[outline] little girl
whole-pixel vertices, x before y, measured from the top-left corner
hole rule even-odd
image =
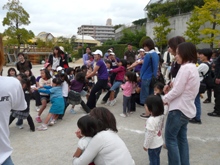
[[[116,76],[113,84],[111,88],[110,89],[110,96],[106,104],[107,105],[114,106],[116,102],[115,95],[116,89],[118,89],[122,83],[123,83],[126,70],[127,63],[125,59],[124,61],[123,59],[119,61],[118,66],[117,68],[110,70],[110,73],[116,73]]]
[[[164,117],[163,112],[164,114],[164,109],[163,102],[160,96],[161,95],[151,95],[147,97],[145,104],[145,109],[149,111],[151,115],[146,122],[145,140],[144,141],[143,149],[148,152],[149,157],[150,165],[160,165],[160,154],[163,143],[162,132]]]
[[[61,88],[62,80],[59,78],[54,78],[52,81],[52,87],[50,86],[43,86],[43,88],[39,88],[38,91],[44,93],[50,94],[50,98],[51,104],[52,104],[50,108],[49,113],[46,118],[43,124],[37,128],[40,131],[47,130],[47,125],[53,125],[60,114],[63,114],[64,108],[65,107],[64,103],[64,99],[62,93],[62,86]],[[50,120],[50,124],[49,122]]]
[[[74,154],[73,157],[80,157],[80,156],[84,151],[88,145],[93,136],[95,136],[97,132],[97,123],[96,119],[91,117],[92,116],[87,115],[80,118],[77,123],[78,129],[76,132],[76,136],[79,138],[78,145],[77,149]],[[92,163],[88,164],[90,165],[94,164]]]
[[[30,129],[33,133],[35,131],[35,127],[32,117],[31,118],[29,111],[30,113],[30,92],[31,94],[30,89],[30,81],[27,76],[23,74],[19,74],[17,77],[20,81],[24,92],[25,98],[26,104],[27,102],[27,106],[26,110],[22,111],[16,111],[12,110],[12,112],[10,116],[9,125],[12,123],[15,118],[18,118],[18,122],[16,123],[22,123],[18,125],[21,130],[23,127],[23,119],[27,119],[28,123],[30,127]]]
[[[12,77],[16,77],[17,75],[17,73],[15,69],[13,68],[9,68],[8,71],[8,75],[6,76]]]
[[[123,90],[123,113],[119,115],[122,117],[127,117],[129,115],[130,111],[130,104],[131,96],[132,92],[136,85],[137,79],[134,78],[136,77],[134,77],[132,72],[128,71],[125,75],[125,77],[126,83],[121,85],[121,87]]]

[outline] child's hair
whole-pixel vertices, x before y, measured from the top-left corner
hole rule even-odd
[[[137,82],[137,78],[136,73],[129,71],[127,71],[125,75],[126,77],[127,75],[128,81],[130,81],[132,83],[136,83]]]
[[[15,72],[15,76],[17,76],[17,73],[15,69],[13,68],[9,68],[8,71],[8,75],[6,76],[11,76],[10,73],[10,71],[14,71]]]
[[[86,73],[87,71],[87,66],[86,65],[82,65],[81,70]]]
[[[29,71],[29,76],[32,76],[33,74],[31,70],[29,69],[25,69],[25,71],[23,72]]]
[[[163,90],[164,86],[164,84],[160,82],[156,82],[158,83],[155,83],[154,88],[160,89],[159,90],[161,95],[162,94],[163,95],[164,94]]]
[[[57,77],[58,78],[55,78],[51,81],[58,86],[62,84],[62,80],[61,79]]]
[[[82,69],[80,67],[76,67],[75,70],[75,75],[80,72],[82,72]]]
[[[68,67],[66,71],[67,75],[71,75],[70,74],[73,70],[73,74],[76,74],[74,72],[76,71],[71,67],[69,67],[69,69]]]
[[[80,130],[81,130],[81,134],[87,137],[94,137],[92,136],[96,135],[98,127],[97,126],[97,120],[94,118],[88,115],[82,117],[77,121],[77,125]]]
[[[70,81],[66,73],[58,73],[57,77],[61,79],[63,83],[65,80],[68,84],[69,85],[70,85]]]
[[[110,64],[110,68],[112,68],[112,62],[110,60],[106,60],[105,62],[106,64]]]
[[[25,73],[21,73],[16,76],[22,78],[20,79],[19,79],[21,83],[22,87],[23,87],[24,84],[25,86],[26,87],[22,89],[25,91],[31,92],[29,91],[31,91],[30,88],[31,84],[30,86],[30,80],[27,75],[23,74]]]
[[[49,70],[45,69],[40,70],[45,72],[45,75],[48,80],[49,79],[51,78],[51,74],[50,74]]]
[[[123,59],[120,59],[120,62],[122,63],[122,67],[123,65],[126,69],[127,67],[127,61]]]
[[[163,114],[164,114],[164,107],[163,102],[160,95],[158,94],[156,95],[152,95],[148,96],[145,102],[145,104],[147,107],[149,111],[150,113],[151,111],[152,116],[159,116]]]
[[[76,74],[75,80],[82,83],[85,83],[85,73],[81,72],[80,72]]]

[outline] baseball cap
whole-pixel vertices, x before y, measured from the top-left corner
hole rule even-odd
[[[110,55],[115,55],[115,53],[113,52],[111,52]]]
[[[57,72],[62,70],[64,69],[60,66],[56,68]]]
[[[95,54],[93,55],[97,54],[100,55],[102,57],[103,56],[102,51],[97,49],[96,51],[91,54]]]
[[[145,52],[145,50],[141,48],[141,49],[138,50],[138,52]]]

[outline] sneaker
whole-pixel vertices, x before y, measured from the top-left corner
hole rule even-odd
[[[111,101],[110,100],[106,100],[108,101],[104,104],[107,106],[110,105]]]
[[[198,119],[194,118],[188,121],[191,123],[194,124],[202,124],[201,120],[196,120]]]
[[[211,101],[207,99],[202,103],[211,103]]]
[[[37,116],[35,119],[38,123],[42,123],[42,121],[40,117],[41,116]]]
[[[75,114],[76,114],[76,111],[74,109],[70,109],[70,113]]]
[[[127,115],[123,113],[119,115],[122,117],[125,118],[127,117]]]
[[[48,126],[53,126],[55,124],[54,120],[53,120],[49,122]]]
[[[47,126],[44,124],[43,124],[36,129],[39,131],[43,131],[47,130]]]
[[[105,104],[107,102],[103,100],[102,99],[101,104]]]
[[[35,108],[37,112],[40,110],[40,106],[36,106]]]
[[[207,113],[208,116],[216,117],[220,117],[220,114],[219,114],[215,112],[210,112],[212,113]]]
[[[109,102],[111,103],[108,105],[113,106],[116,104],[116,99],[113,100]]]
[[[23,125],[24,124],[20,125],[16,125],[19,129],[23,129],[24,128]]]
[[[147,116],[145,114],[141,114],[140,117],[142,119],[148,119],[150,116],[151,115]]]

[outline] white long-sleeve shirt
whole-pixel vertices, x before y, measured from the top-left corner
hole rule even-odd
[[[78,158],[74,158],[73,163],[73,165],[86,165],[90,163],[90,162],[94,162],[95,164],[96,165],[133,165],[135,164],[132,158],[130,153],[125,144],[122,140],[118,135],[118,134],[110,130],[105,130],[107,131],[102,131],[93,137],[85,150],[82,155]]]
[[[189,118],[191,118],[195,117],[196,113],[196,108],[194,102],[197,95],[199,91],[200,81],[198,70],[195,64],[191,63],[186,63],[182,65],[181,66],[174,81],[173,82],[173,86],[171,90],[163,97],[163,102],[169,104],[169,111],[176,110],[180,110],[183,114]]]

